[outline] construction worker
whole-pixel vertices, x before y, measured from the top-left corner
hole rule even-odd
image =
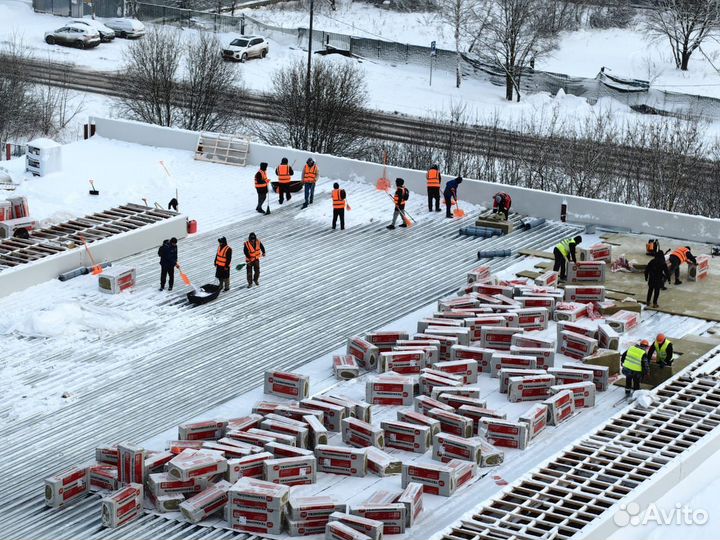
[[[452,206],[457,200],[457,190],[459,185],[464,180],[459,176],[454,179],[447,182],[445,188],[443,192],[446,209],[446,218],[451,218],[453,217],[451,212]]]
[[[493,214],[504,214],[505,218],[505,221],[507,221],[509,217],[509,211],[511,206],[512,200],[510,195],[504,192],[499,192],[494,195],[493,200]]]
[[[677,285],[682,284],[679,278],[680,274],[680,266],[684,263],[693,264],[697,264],[697,259],[692,255],[690,246],[685,246],[676,249],[669,255],[670,269],[670,274],[674,273],[674,284]]]
[[[266,211],[263,206],[267,197],[270,184],[267,174],[267,168],[268,164],[265,162],[261,162],[260,167],[255,176],[254,180],[258,198],[258,203],[256,209],[257,213],[270,214],[269,205]]]
[[[656,355],[658,364],[662,367],[671,366],[673,361],[673,347],[672,343],[663,333],[659,333],[656,338],[656,339],[650,346],[648,353],[648,362],[651,362],[654,354]]]
[[[649,370],[649,361],[647,351],[649,343],[645,338],[635,345],[631,346],[628,350],[623,353],[621,358],[622,364],[622,371],[626,379],[626,384],[625,393],[629,396],[634,391],[640,389],[640,382]]]
[[[304,188],[304,203],[302,207],[304,210],[308,205],[313,203],[314,192],[317,179],[319,175],[319,170],[317,165],[311,157],[306,162],[302,172],[302,180]]]
[[[230,287],[230,272],[232,256],[232,250],[228,245],[225,236],[218,239],[219,244],[214,263],[216,267],[215,277],[220,281],[220,286],[224,287],[223,291],[228,291]]]
[[[648,288],[646,300],[646,305],[657,308],[660,291],[665,288],[664,285],[666,281],[670,281],[670,272],[667,266],[664,255],[662,251],[657,251],[652,259],[646,267],[644,272],[645,278],[648,284]],[[652,305],[651,303],[652,296]]]
[[[578,235],[573,238],[568,238],[563,240],[554,247],[553,252],[555,261],[553,271],[560,272],[560,280],[566,280],[567,276],[567,261],[576,262],[576,246],[582,242],[582,237]]]
[[[404,185],[404,179],[400,178],[396,178],[396,191],[393,198],[394,208],[392,224],[387,226],[387,229],[391,230],[395,229],[395,224],[399,216],[402,222],[399,227],[407,227],[406,218],[404,211],[406,202],[409,198],[409,191]]]
[[[333,210],[332,229],[335,230],[338,217],[340,221],[340,229],[344,230],[345,226],[344,217],[346,205],[346,193],[344,189],[340,189],[340,185],[337,182],[333,184],[332,198]]]
[[[290,185],[294,172],[291,165],[289,165],[287,158],[283,157],[280,165],[276,168],[275,172],[277,176],[278,182],[279,204],[283,204],[284,200],[284,196],[289,202],[291,200]]]
[[[428,171],[426,175],[427,184],[428,206],[430,212],[433,212],[433,200],[435,205],[435,212],[440,212],[440,198],[441,176],[438,164],[433,164]]]
[[[255,232],[250,232],[248,239],[244,244],[243,252],[245,256],[247,273],[248,288],[252,287],[253,283],[257,286],[259,286],[260,269],[260,258],[265,256],[266,252],[265,248],[261,241],[258,240]]]
[[[160,258],[161,273],[160,282],[160,291],[164,291],[166,280],[168,284],[168,290],[172,291],[174,283],[174,269],[179,266],[177,261],[178,257],[177,244],[177,238],[174,237],[169,240],[164,240],[162,245],[158,251],[158,255]]]

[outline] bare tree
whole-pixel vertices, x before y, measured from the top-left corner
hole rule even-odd
[[[20,39],[14,36],[0,48],[0,96],[0,144],[14,138],[26,134],[29,126],[34,122],[33,112],[35,103],[32,84],[24,76],[24,62],[29,59],[30,55]]]
[[[693,52],[713,33],[719,12],[718,0],[656,0],[655,9],[648,10],[645,25],[647,32],[652,36],[661,40],[667,39],[670,45],[677,69],[687,71],[690,58]]]
[[[200,131],[233,131],[237,128],[239,119],[234,112],[233,101],[240,99],[239,76],[234,66],[224,61],[219,53],[221,46],[216,36],[211,33],[200,33],[196,40],[188,42],[184,49],[184,75],[182,81],[183,106],[178,112],[178,125],[185,129]]]
[[[489,62],[499,67],[505,75],[506,83],[506,100],[511,101],[515,95],[520,100],[520,84],[523,71],[538,58],[550,51],[555,45],[554,37],[546,33],[547,27],[542,21],[545,11],[544,4],[549,0],[489,0],[488,20],[478,38],[479,44],[478,54]]]
[[[331,59],[319,58],[314,60],[311,72],[308,122],[306,126],[306,63],[300,60],[275,72],[273,76],[273,101],[268,106],[274,108],[279,122],[268,125],[255,125],[254,130],[261,139],[271,144],[285,145],[315,152],[359,157],[366,148],[366,141],[357,135],[356,126],[361,125],[365,118],[365,106],[367,102],[367,92],[363,72],[355,65],[348,61],[335,62]]]
[[[179,33],[165,28],[154,28],[141,39],[130,44],[124,55],[124,66],[126,91],[120,99],[122,110],[132,118],[149,123],[165,126],[173,126],[178,113],[177,108],[179,89],[176,79],[181,61]]]
[[[75,118],[84,111],[84,100],[78,96],[74,96],[68,86],[70,79],[66,74],[60,81],[48,80],[44,83],[36,86],[33,93],[35,104],[34,108],[35,126],[37,133],[51,137],[58,137]]]
[[[468,49],[463,46],[463,40],[470,40],[481,33],[486,19],[484,15],[483,4],[482,0],[437,0],[436,5],[440,19],[453,28],[456,57],[456,87],[460,88],[462,80],[462,52]]]

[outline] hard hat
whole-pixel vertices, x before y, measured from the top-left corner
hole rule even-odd
[[[665,341],[666,337],[663,333],[659,333],[656,339],[658,343],[662,343]]]
[[[646,339],[644,339],[640,341],[640,345],[643,347],[648,347],[649,345],[649,341]]]

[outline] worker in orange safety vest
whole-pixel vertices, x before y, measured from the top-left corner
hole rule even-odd
[[[345,225],[344,217],[345,213],[345,209],[347,205],[347,196],[344,189],[340,189],[340,185],[336,181],[333,185],[332,197],[333,209],[332,229],[336,230],[336,223],[339,217],[340,223],[340,229],[344,231]]]
[[[429,211],[433,212],[433,201],[435,206],[435,212],[440,212],[440,200],[441,174],[439,170],[439,166],[437,164],[433,164],[428,171],[426,175],[427,184],[428,206]]]
[[[312,158],[309,158],[304,167],[302,173],[302,178],[304,189],[304,203],[302,209],[307,208],[308,204],[313,204],[315,186],[319,175],[319,170],[317,165]]]
[[[263,208],[264,203],[267,197],[270,184],[267,174],[267,168],[268,164],[265,162],[261,162],[259,169],[256,174],[254,180],[254,184],[257,192],[258,200],[256,211],[263,214],[270,214],[269,204],[267,210]]]
[[[283,204],[285,197],[289,202],[291,198],[290,185],[294,172],[292,166],[288,164],[288,159],[284,157],[281,161],[281,163],[275,170],[278,182],[279,204]]]
[[[693,264],[697,264],[697,261],[691,252],[690,246],[686,246],[675,249],[670,255],[668,259],[670,264],[670,274],[674,273],[674,284],[677,285],[682,284],[679,278],[680,274],[680,266],[684,263]]]
[[[246,261],[248,288],[252,287],[253,283],[257,286],[259,286],[260,269],[260,258],[265,256],[266,252],[265,248],[261,241],[257,239],[256,233],[252,232],[249,235],[248,239],[244,244],[243,250]]]
[[[230,266],[232,259],[232,250],[228,245],[225,236],[218,239],[219,244],[214,263],[216,267],[215,277],[220,281],[221,288],[224,286],[224,291],[228,291],[230,287]]]

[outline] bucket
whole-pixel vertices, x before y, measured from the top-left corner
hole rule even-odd
[[[187,223],[187,232],[188,234],[192,234],[197,233],[197,221],[195,220],[188,220]]]

